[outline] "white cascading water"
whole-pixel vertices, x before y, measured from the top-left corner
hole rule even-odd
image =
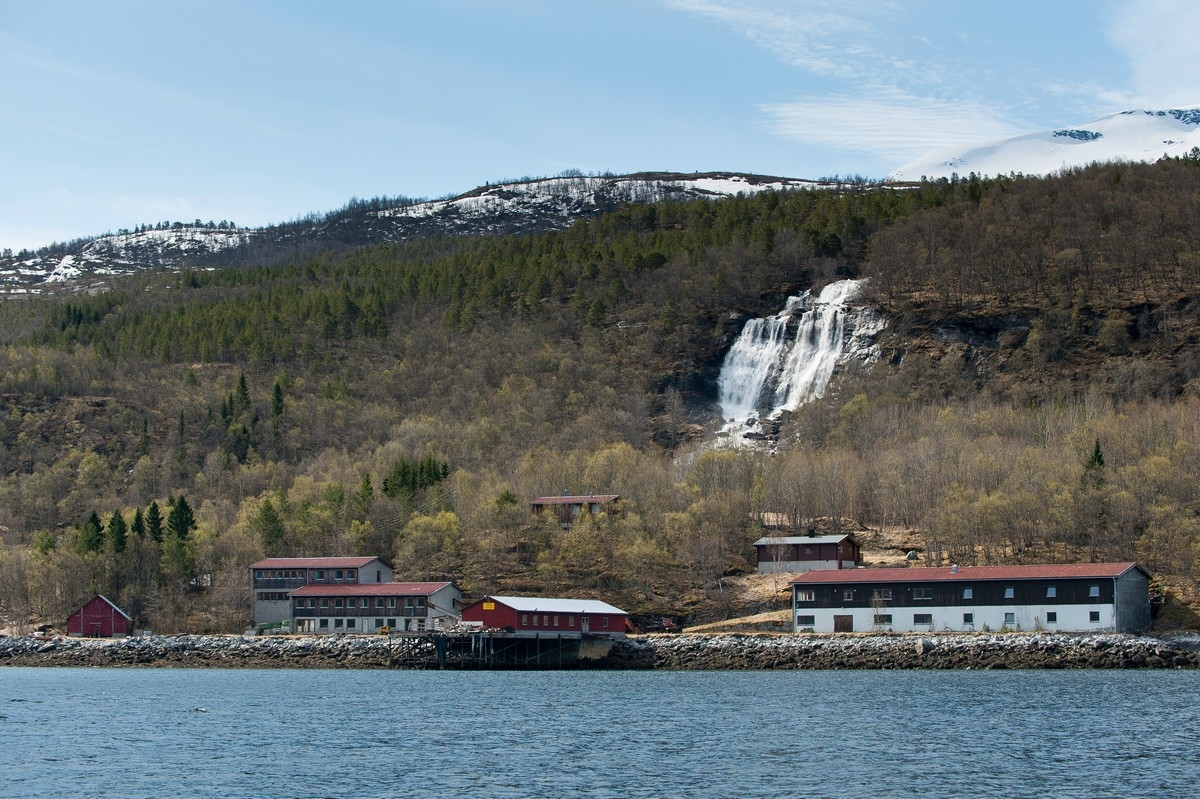
[[[862,280],[846,280],[828,284],[815,299],[808,293],[789,298],[783,311],[769,318],[748,321],[725,358],[718,381],[719,402],[725,424],[721,433],[736,440],[755,430],[762,420],[778,418],[784,411],[792,411],[805,402],[823,396],[837,364],[844,354],[847,335],[847,317],[859,313],[845,304],[859,292]],[[866,312],[853,333],[870,337],[881,327],[872,314]]]

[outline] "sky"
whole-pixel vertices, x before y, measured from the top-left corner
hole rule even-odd
[[[466,192],[485,183],[564,172],[735,171],[798,178],[858,175],[875,178],[932,150],[1087,122],[1131,108],[1161,109],[1200,106],[1200,4],[1189,0],[734,0],[414,0],[207,0],[191,3],[136,0],[0,0],[0,247],[18,251],[162,221],[229,221],[253,227],[338,209],[355,197],[441,198]]]

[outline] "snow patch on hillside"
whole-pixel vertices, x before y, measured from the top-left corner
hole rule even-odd
[[[1031,175],[1049,175],[1065,168],[1085,166],[1094,162],[1129,161],[1155,161],[1165,156],[1184,156],[1200,145],[1200,108],[1164,110],[1133,110],[1110,115],[1082,125],[1038,132],[982,144],[964,149],[960,146],[941,149],[894,170],[886,178],[891,181],[949,178],[954,174],[963,177],[973,173],[983,176],[1006,175],[1012,173]]]

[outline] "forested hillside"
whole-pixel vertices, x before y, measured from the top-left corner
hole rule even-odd
[[[378,554],[394,564],[398,578],[454,578],[466,592],[599,594],[639,614],[717,616],[732,610],[727,577],[741,570],[766,512],[796,528],[844,519],[876,528],[915,529],[927,559],[968,563],[1137,558],[1186,600],[1195,589],[1200,548],[1200,398],[1196,398],[1200,237],[1197,166],[1188,160],[1092,167],[1049,179],[962,180],[903,189],[863,186],[627,207],[556,233],[490,238],[439,238],[229,269],[135,276],[100,295],[4,300],[0,309],[0,526],[0,602],[10,619],[61,619],[97,589],[157,630],[238,629],[248,621],[248,564],[265,555]],[[803,407],[783,424],[778,454],[711,449],[717,369],[742,320],[778,311],[787,295],[839,277],[869,277],[868,299],[888,315],[880,362],[869,373],[840,375],[827,399]],[[621,494],[625,513],[586,520],[567,531],[529,515],[530,498],[564,492]]]

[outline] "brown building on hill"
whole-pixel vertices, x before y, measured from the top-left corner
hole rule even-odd
[[[555,514],[562,527],[569,527],[585,508],[591,516],[602,512],[612,513],[617,510],[620,497],[616,495],[593,495],[574,496],[568,495],[537,498],[530,503],[532,512],[537,515],[547,511]]]

